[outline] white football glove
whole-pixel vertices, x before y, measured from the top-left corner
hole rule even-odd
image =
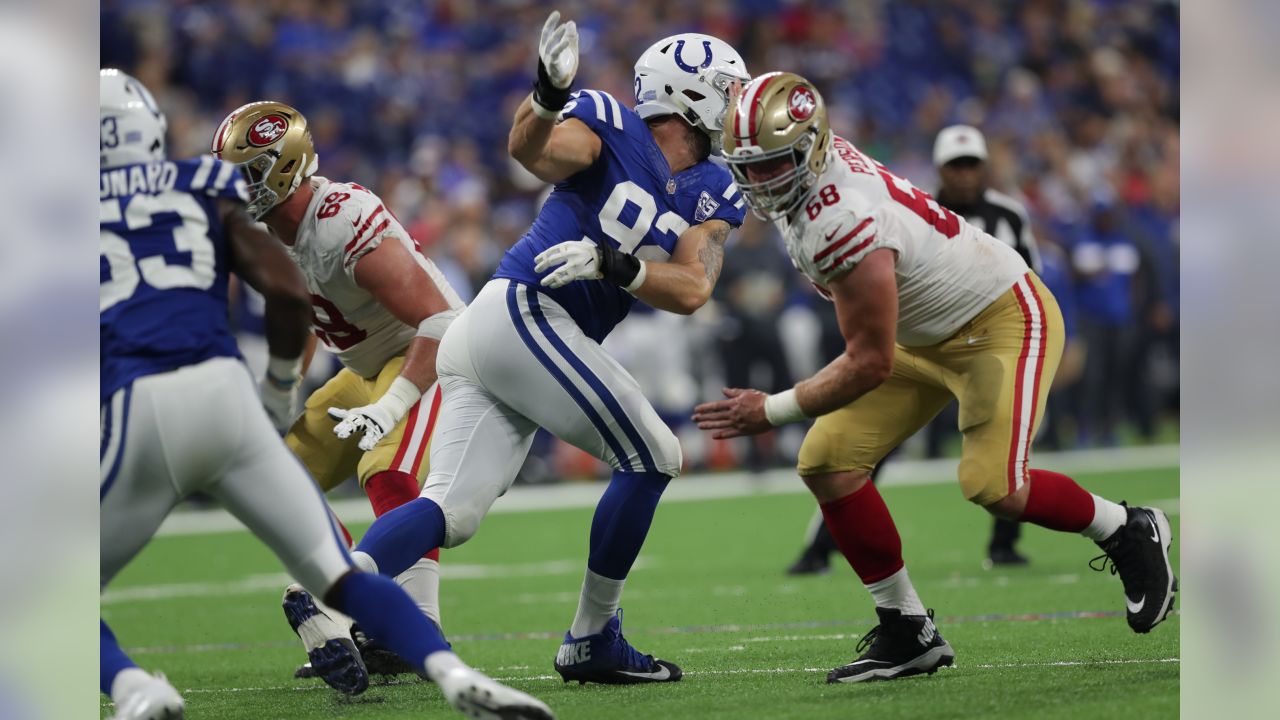
[[[260,384],[260,398],[266,412],[277,431],[283,434],[289,430],[295,420],[298,392],[296,383],[284,388],[269,376],[264,376]]]
[[[397,377],[379,400],[372,404],[351,409],[328,407],[327,414],[339,423],[333,429],[339,439],[346,439],[359,430],[364,433],[358,443],[360,449],[366,451],[372,450],[384,436],[395,428],[421,396],[420,390],[411,382],[402,377]]]
[[[347,410],[334,407],[330,407],[327,412],[332,419],[340,421],[333,429],[339,439],[347,439],[355,432],[363,430],[364,434],[358,442],[358,447],[365,451],[372,450],[387,432],[395,427],[401,418],[394,416],[389,409],[376,403]]]
[[[597,244],[589,240],[565,241],[545,250],[535,257],[535,272],[539,273],[557,265],[561,266],[540,280],[541,285],[553,288],[558,288],[576,280],[597,280],[603,277],[599,266],[600,258]]]
[[[577,71],[579,58],[578,35],[575,22],[571,21],[561,24],[559,11],[553,11],[547,19],[542,30],[539,45],[539,57],[545,67],[552,85],[560,89],[566,89],[571,85]]]

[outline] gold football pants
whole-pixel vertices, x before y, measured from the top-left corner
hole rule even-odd
[[[1045,401],[1064,346],[1063,320],[1056,301],[1034,273],[1029,273],[948,339],[934,346],[896,348],[892,374],[883,384],[843,408],[818,419],[805,438],[798,460],[799,475],[805,476],[853,470],[872,470],[889,452],[929,422],[953,397],[959,401],[959,429],[964,439],[958,479],[965,499],[986,506],[1017,490],[1028,479],[1030,446],[1043,415]]]

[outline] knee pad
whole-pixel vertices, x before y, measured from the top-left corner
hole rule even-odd
[[[443,547],[448,548],[456,547],[464,543],[474,535],[485,513],[485,509],[463,505],[451,505],[442,505],[445,521],[445,537]]]
[[[984,507],[1000,500],[1010,494],[1008,474],[1009,470],[1007,463],[993,462],[967,458],[960,461],[958,472],[959,480],[962,492],[966,500]]]
[[[674,479],[681,474],[683,456],[681,447],[678,439],[672,432],[668,431],[656,438],[650,450],[656,454],[653,459],[657,471]]]

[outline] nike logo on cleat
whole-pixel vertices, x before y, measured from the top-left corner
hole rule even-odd
[[[632,677],[643,678],[659,681],[668,680],[671,676],[671,671],[665,666],[659,665],[659,669],[654,672],[639,672],[617,671],[620,674]]]
[[[1129,613],[1133,614],[1137,614],[1141,612],[1145,605],[1145,595],[1136,602],[1129,600],[1128,596],[1125,597],[1126,605]]]
[[[1149,517],[1151,525],[1152,533],[1151,539],[1157,543],[1160,543],[1159,529],[1154,514],[1148,511],[1147,513]]]
[[[936,635],[936,629],[931,622],[926,622],[918,637],[921,645],[928,646]]]
[[[570,644],[563,644],[559,649],[557,653],[556,664],[563,666],[573,665],[589,661],[591,659],[590,650],[590,641],[586,641]]]

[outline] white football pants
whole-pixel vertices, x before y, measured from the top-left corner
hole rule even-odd
[[[353,566],[318,488],[275,431],[261,405],[246,366],[235,358],[217,358],[166,373],[142,377],[115,393],[102,409],[101,476],[100,496],[101,586],[105,586],[149,541],[171,510],[186,496],[199,490],[213,496],[275,552],[292,576],[319,599]]]
[[[562,307],[530,286],[505,279],[491,280],[443,336],[437,361],[444,402],[430,450],[431,471],[421,494],[441,506],[446,520],[445,547],[455,547],[470,538],[494,501],[511,486],[524,460],[539,425],[563,440],[609,463],[616,470],[660,473],[674,478],[681,470],[681,453],[678,441],[642,393],[635,379],[580,328]]]

